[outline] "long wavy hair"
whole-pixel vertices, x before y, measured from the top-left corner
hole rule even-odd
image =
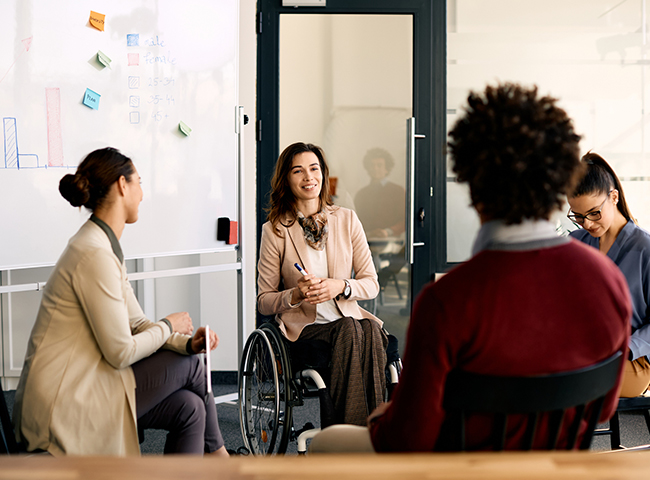
[[[295,156],[302,153],[311,152],[315,154],[319,161],[322,177],[322,182],[320,194],[320,209],[333,204],[330,192],[329,171],[323,150],[318,146],[307,143],[297,142],[286,147],[280,155],[277,161],[271,183],[271,189],[268,208],[264,209],[267,213],[267,220],[271,222],[274,231],[277,235],[281,235],[277,229],[278,223],[288,228],[296,221],[297,217],[296,201],[289,184],[289,176]],[[288,219],[288,224],[282,223]]]
[[[612,189],[616,189],[619,194],[619,200],[616,207],[626,220],[634,220],[627,204],[620,180],[609,164],[599,155],[590,151],[581,158],[586,167],[586,173],[573,192],[572,197],[578,197],[583,195],[600,194],[608,194]]]

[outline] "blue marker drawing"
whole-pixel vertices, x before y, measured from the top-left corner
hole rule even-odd
[[[127,34],[127,45],[128,47],[139,46],[139,34]]]
[[[128,79],[128,88],[131,89],[139,89],[140,85],[140,77],[138,76],[129,76]]]
[[[135,112],[130,112],[129,118],[131,124],[136,124],[140,123],[140,113],[137,111],[133,111]]]
[[[140,103],[140,98],[141,97],[132,95],[132,96],[129,97],[129,106],[131,107],[135,107],[135,108],[139,107]]]
[[[3,117],[3,131],[4,163],[0,164],[0,168],[9,169],[34,168],[46,168],[39,165],[39,157],[35,154],[21,154],[19,151],[17,136],[17,122],[15,117]]]

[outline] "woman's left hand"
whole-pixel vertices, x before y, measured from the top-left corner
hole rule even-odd
[[[205,348],[206,344],[205,339],[205,327],[199,327],[192,338],[191,344],[192,350],[196,353],[205,353]],[[216,348],[219,342],[219,339],[216,333],[210,328],[210,349],[213,350]]]
[[[343,292],[345,285],[344,280],[327,278],[319,280],[321,281],[311,286],[308,291],[306,301],[313,305],[325,302],[333,299]]]

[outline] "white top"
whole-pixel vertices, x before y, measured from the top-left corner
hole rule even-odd
[[[319,251],[309,246],[307,249],[309,257],[309,262],[313,271],[308,272],[319,278],[329,278],[326,249]],[[343,316],[333,299],[322,303],[317,304],[317,313],[315,323],[318,324],[325,324],[339,319]]]

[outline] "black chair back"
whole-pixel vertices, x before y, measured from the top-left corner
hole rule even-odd
[[[1,383],[0,381],[0,454],[12,454],[19,453],[19,447],[15,439],[13,427]]]
[[[522,445],[522,450],[530,450],[535,442],[538,423],[542,415],[548,415],[548,439],[546,449],[551,450],[556,449],[560,433],[563,429],[564,412],[569,409],[576,409],[572,423],[564,428],[567,433],[567,449],[574,449],[583,419],[587,421],[587,428],[579,445],[579,449],[588,449],[602,410],[605,397],[615,386],[622,356],[619,351],[608,359],[583,369],[546,375],[522,377],[507,377],[482,375],[461,371],[451,371],[446,382],[443,405],[456,438],[452,439],[453,450],[465,451],[465,421],[469,414],[491,414],[494,419],[491,442],[495,450],[504,450],[509,415],[527,415],[527,422]]]

